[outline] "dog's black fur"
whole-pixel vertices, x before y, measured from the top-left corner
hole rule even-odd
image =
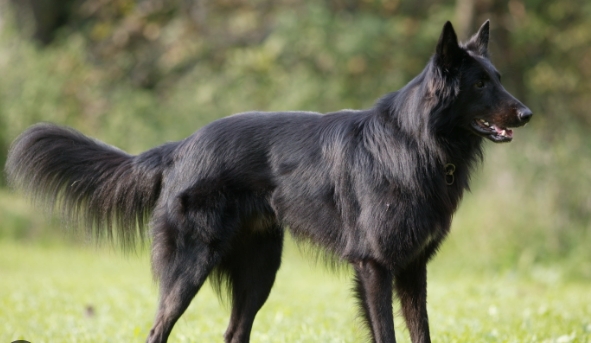
[[[226,342],[248,342],[255,315],[267,298],[280,265],[284,227],[288,227],[294,236],[318,244],[354,267],[357,297],[374,342],[395,342],[391,297],[396,290],[413,342],[430,342],[426,305],[426,264],[449,231],[452,216],[469,182],[470,171],[481,158],[483,137],[495,142],[510,141],[513,133],[507,128],[525,125],[532,113],[500,85],[500,76],[488,59],[488,21],[466,44],[460,45],[449,21],[444,27],[434,55],[424,70],[404,88],[381,98],[371,110],[345,110],[324,115],[308,112],[244,113],[217,120],[183,141],[165,144],[134,157],[70,129],[41,123],[28,129],[12,144],[6,168],[11,183],[61,209],[68,218],[81,219],[99,235],[115,236],[131,245],[150,214],[153,240],[152,259],[154,275],[160,280],[160,306],[147,342],[166,342],[173,326],[210,274],[228,283],[232,304],[231,320],[225,335]]]

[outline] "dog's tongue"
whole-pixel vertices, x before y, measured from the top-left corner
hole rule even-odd
[[[512,138],[513,132],[511,129],[504,129],[500,128],[495,125],[494,128],[499,135]]]

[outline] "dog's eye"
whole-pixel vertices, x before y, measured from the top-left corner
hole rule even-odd
[[[485,82],[481,80],[477,82],[476,81],[475,86],[476,88],[480,89],[484,88],[485,84]]]

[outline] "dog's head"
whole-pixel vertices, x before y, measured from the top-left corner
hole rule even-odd
[[[511,141],[513,136],[512,128],[525,125],[532,117],[532,111],[504,89],[501,83],[501,76],[490,61],[488,51],[489,29],[489,23],[487,20],[479,30],[467,43],[460,45],[450,21],[445,24],[438,42],[435,56],[433,61],[439,70],[441,76],[448,80],[452,80],[457,89],[455,100],[450,106],[450,113],[454,114],[456,124],[475,134],[497,143]]]

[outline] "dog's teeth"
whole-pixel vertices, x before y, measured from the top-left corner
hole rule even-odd
[[[506,130],[502,130],[500,134],[503,136],[506,136]]]
[[[488,122],[484,121],[483,122],[486,126],[490,126],[490,124]]]

